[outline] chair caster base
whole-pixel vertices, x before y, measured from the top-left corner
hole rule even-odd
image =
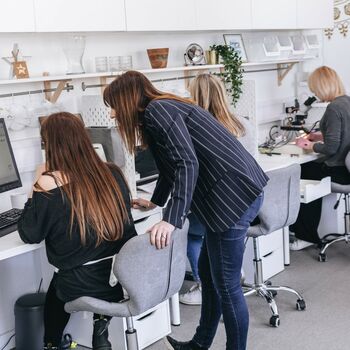
[[[318,258],[319,262],[326,262],[327,260],[327,255],[324,253],[319,253],[319,254]]]
[[[275,315],[271,316],[271,317],[269,321],[269,324],[273,327],[278,328],[280,325],[280,320],[279,315]]]
[[[296,305],[296,309],[299,311],[304,311],[306,308],[306,304],[304,300],[302,299],[298,299]]]

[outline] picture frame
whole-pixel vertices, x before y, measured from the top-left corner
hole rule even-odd
[[[248,60],[245,48],[243,39],[241,34],[223,34],[225,44],[231,47],[241,56],[242,60],[242,62],[247,62]]]

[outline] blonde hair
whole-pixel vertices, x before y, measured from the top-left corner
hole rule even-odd
[[[245,129],[241,122],[238,120],[230,110],[225,87],[222,81],[218,77],[208,74],[199,74],[191,83],[189,89],[193,99],[199,106],[208,111],[225,127],[236,137],[242,137],[245,133]]]
[[[327,102],[331,102],[337,97],[345,95],[345,89],[343,84],[339,76],[331,67],[323,66],[318,68],[309,76],[308,80],[308,84],[311,91],[322,101]]]

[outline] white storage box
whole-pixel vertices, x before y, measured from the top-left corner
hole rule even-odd
[[[292,41],[290,35],[286,34],[281,34],[276,38],[278,38],[280,50],[280,55],[281,59],[287,59],[291,58],[293,51],[293,46]]]
[[[273,35],[263,35],[260,33],[256,33],[256,34],[245,37],[245,46],[247,51],[247,55],[249,59],[249,62],[258,62],[271,61],[280,59],[280,51],[279,42],[277,36]]]
[[[296,57],[300,58],[300,56],[305,56],[306,52],[306,47],[304,39],[305,38],[301,35],[297,35],[291,37],[293,48],[293,56]]]
[[[309,203],[315,200],[323,197],[331,193],[331,179],[330,177],[326,177],[320,181],[314,180],[300,180],[300,202],[303,203]]]
[[[309,34],[311,35],[306,35],[304,36],[306,45],[306,56],[310,57],[317,58],[320,56],[320,44],[318,36],[315,34]]]

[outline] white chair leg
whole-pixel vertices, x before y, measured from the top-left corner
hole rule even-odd
[[[127,317],[126,319],[127,325],[126,336],[127,350],[139,350],[138,340],[137,336],[137,332],[134,327],[132,317]]]
[[[180,316],[180,312],[179,295],[177,292],[176,294],[172,296],[169,300],[170,305],[171,323],[174,326],[180,326],[181,322]]]

